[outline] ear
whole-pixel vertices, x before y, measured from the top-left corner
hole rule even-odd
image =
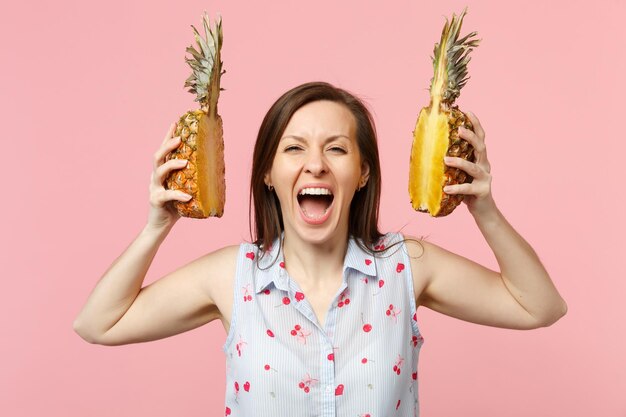
[[[269,187],[272,184],[271,179],[270,173],[269,172],[264,175],[264,181],[265,185]]]
[[[361,166],[361,170],[360,183],[362,182],[365,186],[369,178],[370,168],[368,163],[367,162],[363,162]]]

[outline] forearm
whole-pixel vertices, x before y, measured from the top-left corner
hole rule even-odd
[[[128,310],[141,290],[144,279],[158,249],[168,233],[170,229],[157,230],[144,228],[128,247],[112,264],[104,274],[90,294],[84,306],[74,321],[74,330],[84,339],[88,341],[95,341],[99,335],[103,334],[113,326]]]
[[[493,203],[492,207],[479,215],[473,214],[478,226],[496,258],[499,265],[502,278],[507,288],[520,305],[542,325],[549,325],[555,322],[567,312],[567,305],[558,292],[546,270],[533,249],[508,222]]]

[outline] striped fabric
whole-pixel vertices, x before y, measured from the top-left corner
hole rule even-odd
[[[351,237],[344,263],[343,282],[331,304],[322,329],[305,295],[296,282],[289,277],[277,240],[263,257],[255,245],[243,243],[238,256],[233,311],[230,330],[223,348],[227,359],[226,416],[283,416],[364,417],[419,416],[417,365],[419,353],[423,340],[417,325],[409,260],[403,242],[374,257],[361,249]],[[376,247],[385,247],[404,238],[399,234],[387,234]]]

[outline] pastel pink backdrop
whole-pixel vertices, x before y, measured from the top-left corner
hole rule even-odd
[[[431,73],[430,57],[446,15],[463,10],[465,1],[398,2],[342,1],[291,2],[187,1],[180,5],[165,1],[61,2],[14,2],[1,8],[0,43],[3,51],[0,111],[3,127],[2,267],[0,369],[0,416],[222,416],[225,372],[221,347],[226,334],[218,321],[170,339],[113,348],[87,344],[72,331],[72,322],[99,278],[142,228],[146,219],[151,159],[170,123],[195,103],[181,86],[189,73],[182,57],[203,10],[223,15],[225,73],[220,108],[225,124],[227,192],[226,212],[222,220],[181,220],[161,247],[146,278],[146,284],[213,249],[248,238],[248,185],[253,143],[264,112],[281,93],[304,81],[325,80],[360,94],[371,106],[377,123],[383,172],[382,228],[426,236],[434,242],[494,269],[496,261],[464,205],[448,218],[433,220],[410,209],[407,192],[408,154],[417,111],[428,102],[427,88]],[[495,200],[510,222],[534,246],[570,307],[568,315],[552,327],[531,331],[504,330],[465,323],[420,308],[419,319],[425,339],[419,370],[422,416],[626,416],[626,334],[623,194],[623,78],[626,73],[623,1],[572,1],[532,2],[471,1],[464,31],[478,30],[483,42],[473,54],[469,81],[458,104],[476,113],[486,129]]]

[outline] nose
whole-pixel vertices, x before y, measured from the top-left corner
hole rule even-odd
[[[308,153],[304,168],[305,172],[309,173],[315,176],[319,176],[327,172],[328,168],[323,154],[321,151],[316,150],[312,150]]]

